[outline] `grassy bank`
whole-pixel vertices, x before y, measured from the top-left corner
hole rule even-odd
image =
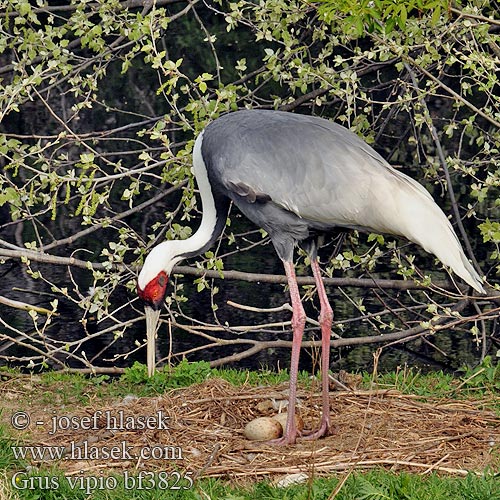
[[[500,500],[500,433],[499,368],[487,360],[484,364],[457,377],[437,372],[425,375],[408,369],[384,375],[363,374],[350,379],[352,388],[331,394],[335,435],[319,441],[278,449],[245,441],[240,434],[244,422],[257,414],[258,403],[275,400],[286,393],[287,372],[213,370],[205,363],[182,363],[173,369],[158,372],[153,379],[147,379],[144,365],[135,365],[119,378],[105,376],[87,377],[77,374],[51,373],[30,376],[1,370],[0,461],[0,499],[133,499],[166,498],[207,499],[441,499]],[[169,423],[166,431],[128,429],[112,432],[101,422],[98,429],[74,429],[74,425],[92,427],[92,415],[119,412],[122,407],[131,415],[164,413]],[[144,460],[117,455],[109,456],[67,456],[69,446],[82,450],[85,443],[95,451],[125,442],[155,451],[159,444],[173,452],[182,452],[183,456]],[[315,418],[317,380],[301,373],[300,388],[305,420]],[[63,456],[35,455],[47,450],[64,450]]]

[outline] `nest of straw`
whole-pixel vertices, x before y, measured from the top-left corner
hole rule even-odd
[[[92,415],[97,411],[135,417],[161,415],[168,421],[168,429],[110,429],[103,417],[99,419],[99,428],[91,430],[78,429],[62,431],[48,437],[47,429],[32,428],[32,441],[38,438],[42,445],[66,445],[69,454],[69,443],[73,442],[73,447],[86,443],[95,450],[119,445],[125,441],[132,459],[124,457],[111,459],[70,457],[57,463],[67,474],[95,474],[96,470],[121,471],[191,471],[194,477],[218,477],[240,482],[265,478],[277,479],[290,474],[329,475],[339,472],[380,467],[423,473],[434,471],[455,474],[479,473],[499,466],[500,420],[494,413],[483,409],[485,401],[427,400],[393,390],[353,391],[331,392],[330,401],[332,421],[335,427],[333,434],[317,441],[298,441],[296,445],[280,447],[249,441],[243,436],[243,428],[251,419],[276,412],[274,408],[287,400],[287,384],[270,387],[236,387],[221,379],[210,379],[202,384],[170,391],[155,398],[128,398],[104,407],[96,403],[71,414],[78,418]],[[298,411],[304,420],[306,430],[318,425],[321,413],[319,392],[315,388],[299,389]],[[167,450],[161,459],[139,457],[143,447]]]

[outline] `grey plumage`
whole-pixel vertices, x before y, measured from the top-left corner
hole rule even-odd
[[[379,154],[353,133],[336,123],[319,118],[282,112],[261,110],[246,110],[226,115],[208,125],[204,132],[201,149],[215,199],[230,198],[246,216],[268,232],[281,259],[291,262],[294,245],[311,237],[311,231],[328,231],[338,227],[351,228],[403,236],[416,243],[435,255],[478,291],[483,291],[479,276],[467,259],[449,221],[426,190],[417,182],[390,166]]]

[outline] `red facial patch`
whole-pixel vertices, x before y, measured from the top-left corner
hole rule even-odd
[[[165,296],[168,279],[167,274],[162,270],[156,277],[149,282],[142,291],[137,285],[137,292],[139,297],[146,303],[156,309],[158,309],[162,304]]]

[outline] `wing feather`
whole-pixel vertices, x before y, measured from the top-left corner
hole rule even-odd
[[[392,167],[377,153],[356,135],[340,125],[319,118],[282,112],[260,110],[231,113],[213,122],[206,128],[203,141],[203,156],[207,160],[212,182],[226,195],[229,191],[239,194],[246,202],[270,201],[304,219],[315,221],[322,227],[341,226],[404,236],[435,255],[478,291],[482,291],[478,275],[467,260],[450,222],[422,185]]]

